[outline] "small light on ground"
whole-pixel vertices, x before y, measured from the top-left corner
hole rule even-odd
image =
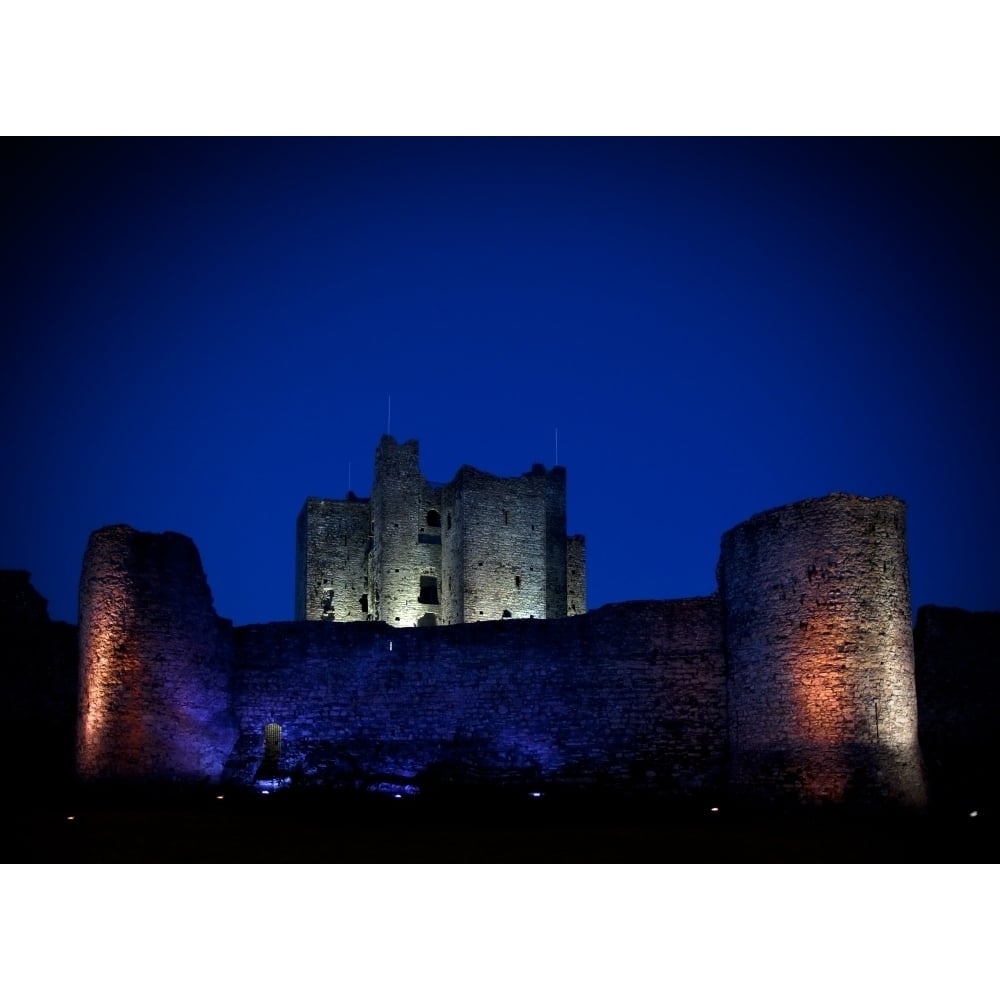
[[[978,810],[974,810],[969,813],[970,818],[974,818],[978,816]]]
[[[403,796],[399,793],[394,794],[394,796],[395,799],[401,799],[402,797]]]
[[[533,791],[530,793],[530,797],[537,799],[542,797],[543,793],[540,791]]]
[[[262,795],[269,795],[269,790],[265,789],[262,789],[261,792]]]
[[[66,817],[68,821],[76,820],[74,815],[70,815]]]
[[[719,811],[719,807],[711,807],[710,811],[714,813],[718,813]]]
[[[224,796],[222,795],[218,795],[217,794],[216,799],[220,801],[224,799]]]

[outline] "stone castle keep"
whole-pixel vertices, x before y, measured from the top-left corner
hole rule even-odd
[[[608,605],[584,614],[584,539],[566,536],[566,470],[537,467],[518,479],[495,478],[465,466],[448,485],[429,484],[419,472],[416,443],[383,438],[378,448],[371,499],[307,500],[297,523],[296,621],[236,627],[216,615],[198,553],[190,538],[113,526],[92,533],[80,581],[78,773],[87,779],[268,781],[410,791],[445,784],[596,787],[664,796],[921,805],[927,798],[918,726],[904,503],[835,493],[758,514],[723,535],[717,571],[718,591],[710,596]]]
[[[374,482],[371,499],[360,499],[350,493],[345,501],[308,498],[297,523],[296,620],[383,621],[396,626],[446,625],[502,618],[560,618],[586,611],[584,537],[566,535],[566,469],[536,465],[522,477],[500,478],[465,465],[448,485],[430,484],[419,471],[417,441],[400,444],[386,434],[376,450]]]

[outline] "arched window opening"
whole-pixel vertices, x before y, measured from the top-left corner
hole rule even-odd
[[[505,609],[502,613],[502,618],[507,619],[512,618],[512,614],[509,609]]]
[[[434,509],[431,509],[427,511],[426,522],[429,527],[441,527],[441,522],[440,515],[438,511]]]

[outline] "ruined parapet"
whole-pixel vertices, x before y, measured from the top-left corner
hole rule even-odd
[[[237,734],[228,701],[231,657],[229,627],[214,614],[212,598],[196,547],[190,538],[176,533],[150,534],[120,524],[93,532],[84,557],[80,586],[80,699],[77,744],[77,772],[86,779],[218,779]]]
[[[885,802],[920,805],[926,800],[917,735],[917,716],[904,503],[893,497],[870,499],[844,494],[835,494],[760,513],[723,535],[718,573],[729,670],[731,786],[736,796],[783,798],[809,803]]]
[[[368,570],[367,565],[371,532],[371,504],[350,492],[344,501],[308,497],[299,515],[296,528],[296,620],[364,621],[369,619]]]
[[[537,465],[526,475],[519,477],[499,477],[465,465],[456,476],[453,493],[456,499],[455,518],[460,540],[462,621],[473,622],[510,618],[546,618],[548,602],[547,521],[549,508],[548,478],[543,466]],[[455,535],[445,534],[446,548],[451,549]],[[565,556],[562,575],[565,580]]]

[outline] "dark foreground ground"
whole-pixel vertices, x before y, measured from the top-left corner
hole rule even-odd
[[[604,797],[504,796],[466,793],[444,797],[278,792],[144,790],[127,792],[26,794],[8,804],[6,861],[18,863],[388,863],[459,862],[870,863],[986,863],[1000,861],[994,816],[957,809],[913,815],[846,814],[841,811],[754,813],[723,807],[713,813],[707,805],[666,808],[663,804],[627,802]]]

